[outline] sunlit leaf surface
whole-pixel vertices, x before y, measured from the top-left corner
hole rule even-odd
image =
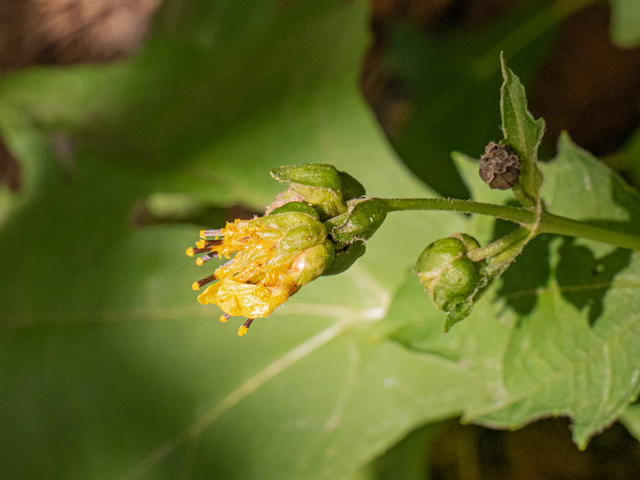
[[[357,92],[357,70],[367,42],[367,2],[334,2],[320,6],[310,2],[251,2],[201,7],[188,34],[174,29],[171,43],[161,31],[135,59],[113,66],[41,69],[5,77],[0,85],[0,118],[7,143],[23,165],[26,187],[11,203],[0,234],[0,325],[0,419],[0,469],[7,478],[302,478],[339,477],[358,468],[422,422],[460,413],[470,391],[469,374],[458,364],[437,356],[416,354],[389,340],[370,345],[365,339],[366,326],[385,317],[394,291],[424,244],[464,226],[462,216],[421,213],[391,217],[368,247],[368,253],[347,274],[312,282],[271,318],[255,322],[248,336],[236,337],[238,318],[221,325],[217,308],[199,306],[189,285],[214,267],[198,267],[183,252],[197,240],[199,226],[134,227],[134,205],[155,192],[177,192],[205,202],[236,203],[262,209],[282,187],[268,177],[270,168],[293,163],[329,162],[357,177],[374,196],[430,194],[397,163]]]
[[[394,299],[388,318],[376,328],[383,334],[390,334],[400,342],[419,351],[435,353],[468,366],[478,386],[477,395],[469,401],[465,415],[467,420],[494,426],[515,428],[542,416],[569,415],[574,419],[573,436],[579,446],[585,446],[589,438],[617,418],[638,394],[640,386],[640,355],[636,347],[640,337],[640,258],[629,250],[567,237],[543,235],[533,240],[502,278],[502,284],[491,298],[481,300],[471,316],[447,335],[438,332],[439,313],[430,304],[417,281],[411,275]],[[640,196],[613,173],[563,135],[560,142],[558,159],[544,168],[546,182],[542,189],[542,197],[551,212],[579,219],[606,223],[626,231],[637,232]],[[474,196],[480,200],[508,198],[508,194],[491,192],[483,194],[483,185],[477,176],[477,163],[462,159],[458,162]],[[476,219],[478,238],[485,236],[487,220]],[[494,226],[494,234],[506,234],[505,224],[499,223]]]
[[[638,259],[627,251],[554,237],[536,239],[508,272],[502,286],[480,303],[471,317],[446,336],[442,331],[442,318],[410,271],[424,245],[455,232],[469,232],[485,242],[506,228],[481,218],[470,219],[451,213],[393,213],[367,245],[367,253],[345,274],[312,282],[267,320],[257,320],[243,339],[236,336],[239,319],[218,323],[219,310],[198,305],[190,283],[212,272],[215,266],[198,267],[183,252],[197,240],[199,225],[139,226],[134,207],[154,194],[178,194],[192,202],[219,205],[242,204],[260,211],[282,187],[268,177],[271,167],[312,162],[331,163],[360,180],[372,196],[428,196],[432,193],[406,171],[389,149],[357,89],[358,68],[367,44],[367,2],[174,2],[167,3],[150,42],[136,57],[115,65],[35,69],[0,80],[0,128],[11,151],[21,161],[25,187],[16,197],[0,191],[0,472],[6,478],[127,479],[223,478],[227,479],[340,478],[356,471],[420,424],[464,413],[469,420],[510,428],[553,413],[573,415],[579,444],[614,419],[638,391]],[[559,161],[545,169],[544,199],[552,212],[587,219],[618,222],[621,229],[635,229],[638,197],[566,139]],[[472,195],[483,201],[476,166],[462,166]]]

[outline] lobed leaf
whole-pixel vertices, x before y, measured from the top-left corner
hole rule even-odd
[[[471,317],[446,335],[438,330],[443,315],[432,307],[418,282],[409,276],[394,299],[389,315],[377,328],[376,335],[390,336],[411,349],[453,360],[468,367],[478,389],[465,408],[464,420],[502,428],[516,428],[543,416],[564,415],[573,417],[573,438],[580,447],[585,447],[590,437],[617,419],[640,392],[640,354],[636,347],[640,337],[640,259],[636,252],[595,242],[558,236],[543,235],[530,242],[514,264],[502,276],[502,286],[477,304]],[[552,213],[603,224],[630,232],[639,230],[640,195],[589,154],[577,147],[563,133],[557,159],[543,168],[547,180],[540,193]],[[458,164],[472,191],[497,200],[496,193],[484,188],[477,177],[477,163],[459,158]],[[488,219],[478,218],[467,232],[479,238],[486,234]],[[496,222],[493,228],[496,236],[504,235],[504,223]]]
[[[267,173],[279,165],[314,162],[331,163],[362,181],[375,196],[431,194],[397,162],[357,91],[358,66],[368,42],[368,4],[364,2],[261,2],[198,3],[179,10],[169,42],[161,30],[137,57],[117,65],[37,69],[5,76],[0,83],[0,124],[4,138],[23,165],[25,189],[5,208],[0,237],[0,260],[0,442],[0,469],[7,478],[62,478],[71,479],[212,477],[229,479],[340,478],[374,458],[421,423],[460,413],[470,389],[466,369],[441,357],[417,355],[390,341],[367,343],[366,327],[385,316],[391,296],[425,243],[466,226],[463,216],[436,214],[393,215],[367,244],[367,253],[345,274],[313,281],[268,319],[255,322],[248,336],[237,338],[235,326],[218,322],[218,309],[198,305],[190,283],[212,272],[215,266],[198,267],[183,252],[198,239],[199,226],[135,226],[135,204],[155,193],[178,192],[202,202],[265,207],[281,188]]]

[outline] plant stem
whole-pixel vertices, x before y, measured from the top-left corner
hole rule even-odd
[[[473,261],[476,262],[502,253],[525,240],[532,231],[526,227],[521,227],[507,235],[484,247],[478,248],[467,253],[467,257]]]
[[[540,224],[538,233],[551,233],[585,238],[616,245],[620,247],[636,250],[640,250],[640,237],[635,235],[608,228],[600,227],[544,212]]]
[[[535,212],[525,208],[483,203],[456,199],[430,198],[407,198],[403,199],[376,199],[385,203],[388,212],[395,211],[418,210],[430,210],[453,211],[464,213],[471,213],[491,216],[513,222],[523,224],[533,224],[535,221]]]
[[[388,212],[395,211],[427,210],[444,211],[450,211],[491,216],[527,226],[534,226],[536,219],[535,212],[527,208],[491,204],[455,199],[427,198],[407,198],[405,199],[377,199],[385,204]],[[555,215],[543,211],[537,234],[544,233],[557,234],[585,238],[603,242],[634,250],[640,250],[640,236],[623,232],[610,228],[601,227]]]

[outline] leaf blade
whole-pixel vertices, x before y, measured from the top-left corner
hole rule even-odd
[[[539,196],[539,191],[542,185],[544,178],[537,164],[537,153],[545,128],[543,119],[535,120],[527,107],[527,101],[524,88],[519,79],[506,65],[503,54],[501,56],[501,67],[504,80],[501,89],[501,99],[500,106],[503,124],[504,142],[517,152],[521,161],[520,183],[525,193],[535,201]]]

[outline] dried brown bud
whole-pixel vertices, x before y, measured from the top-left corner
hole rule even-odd
[[[479,170],[480,177],[493,189],[499,189],[504,190],[509,189],[518,183],[521,168],[520,165],[520,159],[511,147],[490,142],[486,148],[485,153],[481,158]]]

